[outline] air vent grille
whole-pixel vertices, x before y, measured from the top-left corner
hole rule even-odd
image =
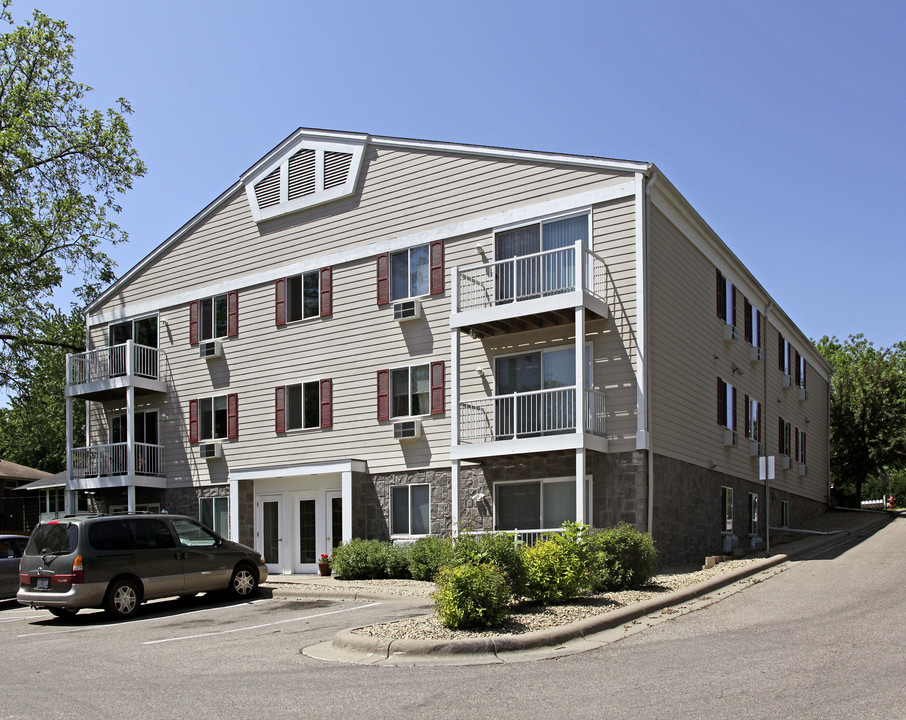
[[[346,182],[351,164],[352,158],[352,154],[329,151],[325,151],[324,156],[324,188],[327,189],[342,185]]]
[[[273,206],[278,204],[280,200],[280,169],[277,168],[255,186],[256,199],[259,207],[262,208]]]
[[[308,195],[313,194],[316,190],[316,151],[312,149],[302,149],[289,158],[288,165],[288,199],[291,200]]]

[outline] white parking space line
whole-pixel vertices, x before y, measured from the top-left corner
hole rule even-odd
[[[191,635],[142,642],[145,645],[157,644],[178,641],[188,640],[254,630],[283,624],[354,611],[371,607],[381,604],[380,602],[375,602],[365,605],[352,608],[347,608],[277,621],[257,625],[212,632],[202,633]]]
[[[17,617],[6,618],[0,619],[0,624],[23,621],[27,620],[38,619],[46,616],[43,614],[37,614],[35,615],[24,615]]]
[[[268,601],[268,599],[264,599],[224,606],[220,605],[191,611],[182,612],[177,615],[154,616],[136,619],[125,624],[117,622],[109,622],[98,625],[75,627],[58,630],[51,630],[20,634],[17,638],[22,638],[60,634],[126,627],[131,625],[174,617],[184,617],[190,615],[241,607]],[[33,619],[43,616],[32,616]],[[152,602],[148,607],[154,607]],[[102,613],[96,613],[100,617]]]

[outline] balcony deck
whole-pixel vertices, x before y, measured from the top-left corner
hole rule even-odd
[[[166,479],[164,471],[164,446],[156,444],[135,443],[131,474],[128,465],[128,443],[113,443],[71,449],[71,489],[94,489],[135,486],[162,488],[166,487]]]
[[[605,260],[579,242],[571,246],[455,270],[453,279],[455,294],[450,325],[480,337],[566,324],[575,322],[575,308],[583,307],[588,319],[610,317],[610,306],[615,300],[614,284]]]
[[[111,400],[122,396],[126,388],[133,387],[140,393],[166,393],[167,385],[161,378],[161,368],[163,364],[163,353],[157,348],[137,344],[130,340],[123,344],[104,347],[77,354],[67,355],[65,392],[67,397],[77,397],[98,401]]]

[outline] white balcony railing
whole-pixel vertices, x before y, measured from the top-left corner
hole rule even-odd
[[[464,444],[473,444],[547,435],[576,432],[576,387],[567,387],[466,400],[459,403],[459,443]],[[605,437],[605,395],[599,391],[587,389],[584,432]]]
[[[71,454],[71,462],[72,478],[108,477],[128,474],[127,460],[128,456],[128,443],[113,443],[72,449]],[[164,472],[164,449],[162,445],[141,443],[134,443],[133,473],[137,475],[163,476]]]
[[[561,528],[545,529],[523,529],[488,531],[476,531],[462,532],[460,536],[466,536],[479,537],[483,535],[496,534],[507,535],[511,537],[515,546],[521,545],[527,547],[532,547],[540,541],[550,539],[552,536],[561,534],[565,531]]]
[[[607,303],[613,300],[613,284],[605,260],[585,247],[581,241],[577,241],[576,245],[488,263],[478,266],[460,269],[455,280],[458,284],[458,307],[453,311],[462,312],[570,292],[577,289],[576,278],[584,278],[581,289]]]
[[[78,385],[108,380],[115,377],[134,376],[156,380],[160,379],[160,351],[156,348],[137,344],[129,340],[127,343],[100,348],[81,353],[69,355],[67,365],[67,384]]]

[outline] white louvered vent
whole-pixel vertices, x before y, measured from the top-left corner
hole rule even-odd
[[[253,219],[260,222],[350,196],[355,192],[362,167],[367,140],[366,136],[300,130],[297,135],[288,139],[278,151],[264,159],[242,177]]]
[[[255,186],[255,194],[259,208],[264,208],[273,206],[278,204],[280,200],[280,168],[277,168]]]
[[[346,182],[353,157],[351,153],[346,153],[326,151],[324,154],[324,188],[327,189],[341,185]]]
[[[316,191],[316,151],[312,149],[302,149],[289,158],[288,167],[288,200],[293,200],[297,198],[312,194]]]

